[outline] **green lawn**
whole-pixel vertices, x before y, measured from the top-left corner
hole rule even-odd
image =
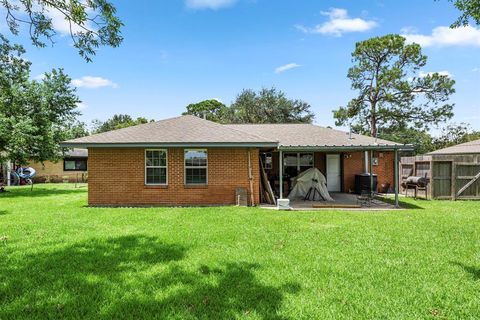
[[[408,319],[428,318],[477,319],[480,315],[480,202],[445,202],[408,200],[409,210],[382,212],[337,211],[283,212],[253,208],[220,207],[216,208],[88,208],[86,187],[75,189],[73,185],[35,185],[32,192],[27,188],[9,188],[10,192],[0,195],[0,319],[21,318],[52,318],[139,319],[143,318],[204,319],[369,319],[373,318]]]

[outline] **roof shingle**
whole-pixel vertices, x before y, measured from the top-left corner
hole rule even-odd
[[[442,149],[441,149],[428,153],[430,155],[451,154],[474,154],[479,153],[480,155],[480,139],[478,140],[472,141],[460,144]]]
[[[403,146],[397,143],[357,134],[351,134],[341,131],[309,124],[240,124],[224,125],[201,119],[194,116],[187,115],[178,117],[125,128],[66,141],[62,145],[70,147],[85,147],[109,145],[202,145],[220,145],[224,144],[243,145],[250,145],[270,147],[388,147]]]
[[[310,124],[239,124],[235,125],[227,125],[227,127],[251,133],[271,139],[276,138],[279,142],[279,146],[288,147],[294,147],[299,146],[303,147],[334,146],[338,147],[341,146],[355,147],[364,146],[396,146],[401,144],[385,140],[372,138],[368,136],[356,134],[351,134],[351,138],[349,133],[333,129]]]
[[[189,115],[187,115],[159,121],[143,124],[102,133],[66,141],[63,143],[68,145],[103,144],[116,144],[155,143],[159,144],[164,143],[168,144],[209,143],[276,143],[276,140],[271,140],[249,133],[241,131],[213,122]]]

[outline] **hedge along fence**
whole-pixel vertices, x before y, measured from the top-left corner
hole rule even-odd
[[[429,181],[429,187],[427,191],[430,197],[436,199],[480,199],[480,154],[453,154],[451,155],[439,155],[408,157],[401,157],[400,181],[404,181],[409,176],[426,176]]]

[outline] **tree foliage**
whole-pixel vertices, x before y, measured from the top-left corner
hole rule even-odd
[[[449,97],[454,91],[454,81],[447,76],[436,73],[418,76],[420,69],[426,65],[427,57],[421,53],[421,47],[417,44],[405,44],[405,38],[398,35],[388,35],[373,38],[357,43],[352,56],[353,65],[348,72],[348,77],[352,83],[352,88],[358,92],[358,96],[351,100],[346,107],[341,107],[333,113],[338,126],[351,124],[355,132],[376,136],[378,127],[400,130],[407,128],[415,128],[422,131],[428,130],[432,125],[437,125],[451,118],[453,105],[447,103]]]
[[[105,46],[118,47],[123,40],[121,33],[122,22],[116,15],[116,9],[108,0],[0,0],[0,4],[6,11],[6,22],[11,32],[16,36],[19,32],[22,25],[26,25],[29,31],[29,36],[34,46],[41,47],[45,47],[47,42],[54,43],[56,32],[52,19],[53,16],[64,18],[68,26],[70,36],[73,41],[74,46],[82,57],[89,61],[100,46]]]
[[[222,122],[225,120],[225,116],[227,112],[227,108],[224,104],[219,101],[215,99],[211,99],[209,100],[205,100],[197,103],[189,104],[186,108],[186,112],[183,113],[183,115],[193,115],[202,118],[205,116],[207,120],[218,122]]]
[[[30,81],[30,62],[22,58],[24,50],[20,45],[12,45],[5,37],[0,36],[0,157],[16,161],[21,164],[29,160],[42,161],[55,159],[61,155],[60,142],[68,138],[69,128],[79,114],[76,110],[77,105],[80,101],[76,94],[76,89],[70,85],[71,80],[61,69],[48,72],[41,81]]]
[[[435,149],[440,149],[463,143],[471,141],[480,139],[480,131],[474,131],[471,126],[465,123],[453,123],[444,127],[441,131],[440,135],[433,140],[433,144]]]
[[[458,18],[452,25],[453,28],[469,25],[472,20],[476,25],[480,25],[480,0],[449,0],[454,3],[454,6],[462,13]]]
[[[149,120],[143,117],[139,117],[135,119],[129,115],[125,114],[115,114],[113,117],[103,122],[99,120],[94,120],[93,125],[92,134],[95,134],[114,130],[128,127],[146,123],[154,121],[155,120]]]
[[[310,123],[314,120],[314,115],[309,104],[303,101],[290,99],[286,97],[285,93],[274,88],[267,89],[265,88],[257,92],[250,90],[244,90],[237,96],[235,101],[228,109],[226,115],[226,122],[233,123]]]
[[[414,152],[416,154],[424,154],[435,150],[432,136],[427,131],[419,130],[412,128],[405,128],[398,130],[383,130],[379,132],[378,136],[379,138],[404,144],[409,144],[413,145],[415,149]]]

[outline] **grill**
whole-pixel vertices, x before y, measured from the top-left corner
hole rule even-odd
[[[410,176],[402,183],[402,187],[405,188],[411,188],[415,187],[420,188],[426,188],[428,184],[428,181],[426,177],[414,176]]]

